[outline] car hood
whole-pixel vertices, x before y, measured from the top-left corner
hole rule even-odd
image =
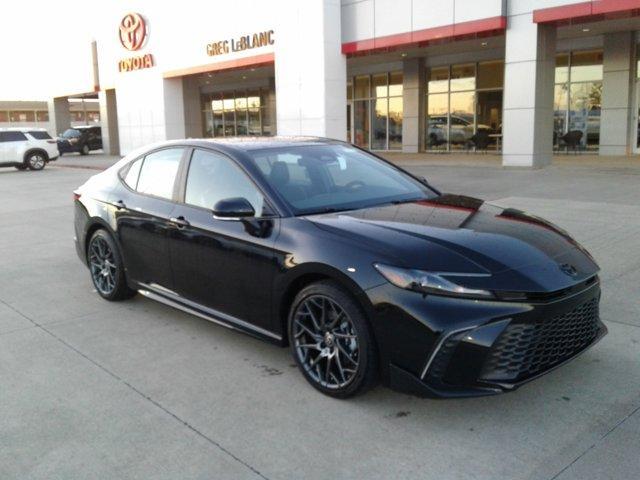
[[[381,254],[379,261],[416,269],[441,272],[491,274],[491,277],[456,277],[456,282],[473,287],[480,287],[488,281],[493,289],[516,291],[554,291],[572,286],[596,274],[599,268],[587,251],[564,231],[547,221],[515,209],[504,208],[470,197],[446,194],[432,199],[394,205],[388,205],[345,212],[310,216],[306,218],[320,228],[351,239],[357,244],[366,244]]]

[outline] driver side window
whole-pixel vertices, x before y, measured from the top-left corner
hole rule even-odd
[[[187,179],[185,197],[185,203],[211,210],[218,201],[229,198],[242,197],[248,200],[258,216],[262,215],[264,202],[263,196],[244,172],[231,160],[223,155],[212,152],[196,149],[193,153],[190,164]]]

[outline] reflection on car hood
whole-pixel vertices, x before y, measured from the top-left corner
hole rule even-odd
[[[350,238],[356,242],[365,242],[379,251],[383,257],[380,261],[390,261],[406,267],[443,272],[492,273],[492,283],[501,283],[500,288],[507,290],[536,290],[551,291],[572,285],[595,274],[599,269],[588,253],[565,232],[547,221],[514,209],[506,209],[469,197],[446,194],[430,200],[307,217],[319,227]],[[516,280],[515,270],[526,280]],[[568,263],[570,274],[565,272]]]

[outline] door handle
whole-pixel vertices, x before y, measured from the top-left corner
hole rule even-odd
[[[190,223],[182,216],[178,216],[180,217],[172,217],[170,218],[170,222],[174,224],[179,228],[184,228],[190,226]]]

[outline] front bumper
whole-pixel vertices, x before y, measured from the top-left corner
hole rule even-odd
[[[464,397],[490,395],[511,391],[565,364],[595,344],[608,332],[599,317],[600,286],[597,281],[582,290],[546,303],[478,301],[429,296],[411,297],[412,303],[406,304],[408,298],[403,291],[404,302],[393,305],[377,303],[376,330],[384,329],[391,316],[395,316],[395,327],[407,335],[404,342],[385,331],[376,331],[392,341],[392,345],[380,344],[384,365],[383,374],[392,389],[427,397]],[[398,293],[379,286],[377,302],[381,301],[385,292],[396,297]]]

